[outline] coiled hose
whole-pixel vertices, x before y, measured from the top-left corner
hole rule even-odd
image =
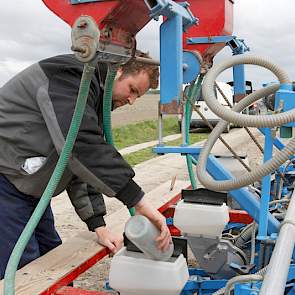
[[[84,67],[79,90],[76,106],[66,140],[60,155],[59,159],[51,177],[41,198],[29,221],[25,227],[16,244],[9,259],[4,278],[4,295],[15,295],[15,274],[20,260],[24,250],[33,233],[49,203],[54,193],[66,167],[68,163],[79,129],[83,116],[87,100],[92,75],[93,75],[95,68],[92,64],[85,64]]]
[[[250,239],[254,228],[255,232],[257,230],[258,226],[256,223],[251,223],[250,225],[246,226],[240,234],[236,239],[235,244],[236,247],[241,248],[245,245],[246,242]]]
[[[117,71],[117,68],[109,65],[105,82],[105,86],[103,100],[103,125],[104,135],[107,143],[113,145],[113,140],[111,124],[111,120],[112,100],[112,96],[113,86]]]
[[[107,143],[112,145],[114,144],[113,140],[111,122],[112,100],[113,85],[117,72],[118,67],[113,65],[109,65],[107,74],[105,82],[105,86],[103,100],[103,125],[104,135]],[[130,207],[129,212],[131,216],[135,216],[135,209]]]
[[[217,191],[228,191],[240,188],[248,185],[258,180],[274,171],[294,154],[295,150],[295,138],[291,139],[284,149],[277,153],[276,157],[266,162],[251,172],[246,173],[240,177],[229,180],[221,181],[216,181],[210,178],[206,171],[207,160],[213,146],[227,125],[228,121],[241,126],[266,127],[271,127],[278,126],[295,121],[295,109],[281,114],[258,116],[240,114],[238,113],[259,99],[274,93],[279,89],[279,84],[275,84],[259,90],[247,96],[232,108],[232,110],[229,110],[220,105],[215,97],[214,90],[214,83],[217,75],[226,69],[234,65],[241,64],[252,64],[261,66],[271,70],[278,78],[281,84],[285,84],[290,81],[286,73],[270,62],[261,58],[248,56],[241,57],[234,57],[230,60],[210,69],[204,80],[202,90],[203,95],[206,102],[212,111],[223,119],[216,126],[209,136],[200,154],[197,169],[198,178],[203,185],[209,189]]]

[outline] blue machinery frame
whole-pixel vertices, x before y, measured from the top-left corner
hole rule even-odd
[[[153,149],[155,153],[160,154],[175,153],[183,155],[189,154],[197,160],[201,150],[198,146],[193,147],[184,145],[180,146],[164,146],[162,142],[162,122],[161,124],[162,114],[166,113],[160,108],[165,105],[176,103],[180,103],[185,67],[196,67],[192,64],[186,65],[183,64],[182,32],[192,25],[197,24],[198,19],[192,16],[189,10],[186,2],[182,3],[166,0],[157,0],[157,5],[151,7],[148,5],[149,1],[144,0],[150,8],[152,17],[157,19],[161,15],[166,16],[166,21],[162,23],[160,30],[160,57],[161,73],[160,80],[161,84],[160,97],[160,102],[159,145]],[[247,211],[259,225],[257,239],[262,243],[271,239],[276,239],[280,226],[280,222],[269,213],[269,204],[271,189],[271,175],[266,175],[262,181],[262,185],[261,202],[258,202],[255,196],[246,188],[242,188],[228,192],[240,205],[243,209]],[[197,290],[199,294],[211,294],[220,288],[224,287],[227,281],[225,280],[210,280],[202,270],[196,269],[191,269],[190,274],[192,279],[187,283],[181,295],[192,294]],[[233,55],[242,54],[249,50],[244,41],[233,36],[213,36],[209,37],[187,38],[187,44],[200,44],[225,43],[231,48]],[[284,148],[284,145],[279,138],[272,136],[272,131],[268,128],[259,129],[261,133],[265,135],[264,150],[264,162],[268,161],[272,156],[274,146],[280,150]],[[234,89],[234,95],[243,98],[246,93],[245,72],[244,65],[237,65],[233,67]],[[213,155],[210,155],[207,164],[207,170],[212,177],[217,180],[227,180],[233,177],[218,161]],[[283,100],[283,112],[294,108],[294,92],[290,85],[282,85],[276,96],[276,103]],[[244,295],[250,295],[258,294],[260,289],[261,283],[237,283],[234,288],[235,294]],[[295,278],[295,266],[291,264],[289,272],[288,281]],[[288,288],[288,294],[295,294],[294,284],[290,284]],[[283,127],[294,127],[295,123],[291,123]]]

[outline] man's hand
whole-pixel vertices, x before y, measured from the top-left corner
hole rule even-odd
[[[169,246],[172,242],[172,238],[171,237],[170,232],[166,224],[166,220],[164,216],[157,210],[153,208],[149,202],[143,198],[135,205],[136,214],[146,216],[160,231],[160,235],[156,240],[159,249],[163,251],[164,251],[168,250]]]
[[[98,238],[98,243],[108,248],[114,255],[123,245],[123,236],[121,235],[111,233],[105,226],[103,226],[95,229],[96,234]]]

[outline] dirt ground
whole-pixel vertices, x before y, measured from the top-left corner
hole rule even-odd
[[[179,179],[183,180],[188,180],[188,176],[184,159],[178,155],[165,155],[140,164],[135,167],[136,176],[135,181],[142,187],[145,192],[149,192],[158,185],[172,179],[175,175]],[[63,194],[53,199],[53,209],[56,220],[56,226],[63,240],[65,240],[75,235],[81,230],[86,229],[85,224],[79,220],[72,207],[67,196]],[[242,154],[247,154],[249,158],[250,167],[254,167],[261,162],[261,154],[258,149],[243,129],[238,128],[233,130],[228,134],[223,136],[234,149],[234,150]],[[106,258],[79,277],[74,283],[74,286],[90,290],[103,290],[103,286],[108,277],[110,258]],[[119,209],[122,205],[115,199],[105,198],[108,214],[112,213]],[[228,153],[221,143],[217,143],[213,152],[221,154]],[[255,130],[255,137],[262,141],[262,136]],[[190,256],[190,263],[194,263],[194,259]]]
[[[132,106],[126,105],[120,108],[113,111],[112,114],[112,127],[119,127],[127,124],[141,122],[141,121],[157,119],[158,113],[158,104],[160,99],[159,95],[151,94],[147,94],[136,100],[136,101]]]

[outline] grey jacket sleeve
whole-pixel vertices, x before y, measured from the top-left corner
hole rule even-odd
[[[90,231],[94,231],[96,227],[104,226],[105,222],[103,217],[106,213],[106,209],[104,201],[102,194],[94,190],[94,188],[80,180],[79,178],[75,177],[67,187],[67,192],[76,212],[79,216],[87,225]]]

